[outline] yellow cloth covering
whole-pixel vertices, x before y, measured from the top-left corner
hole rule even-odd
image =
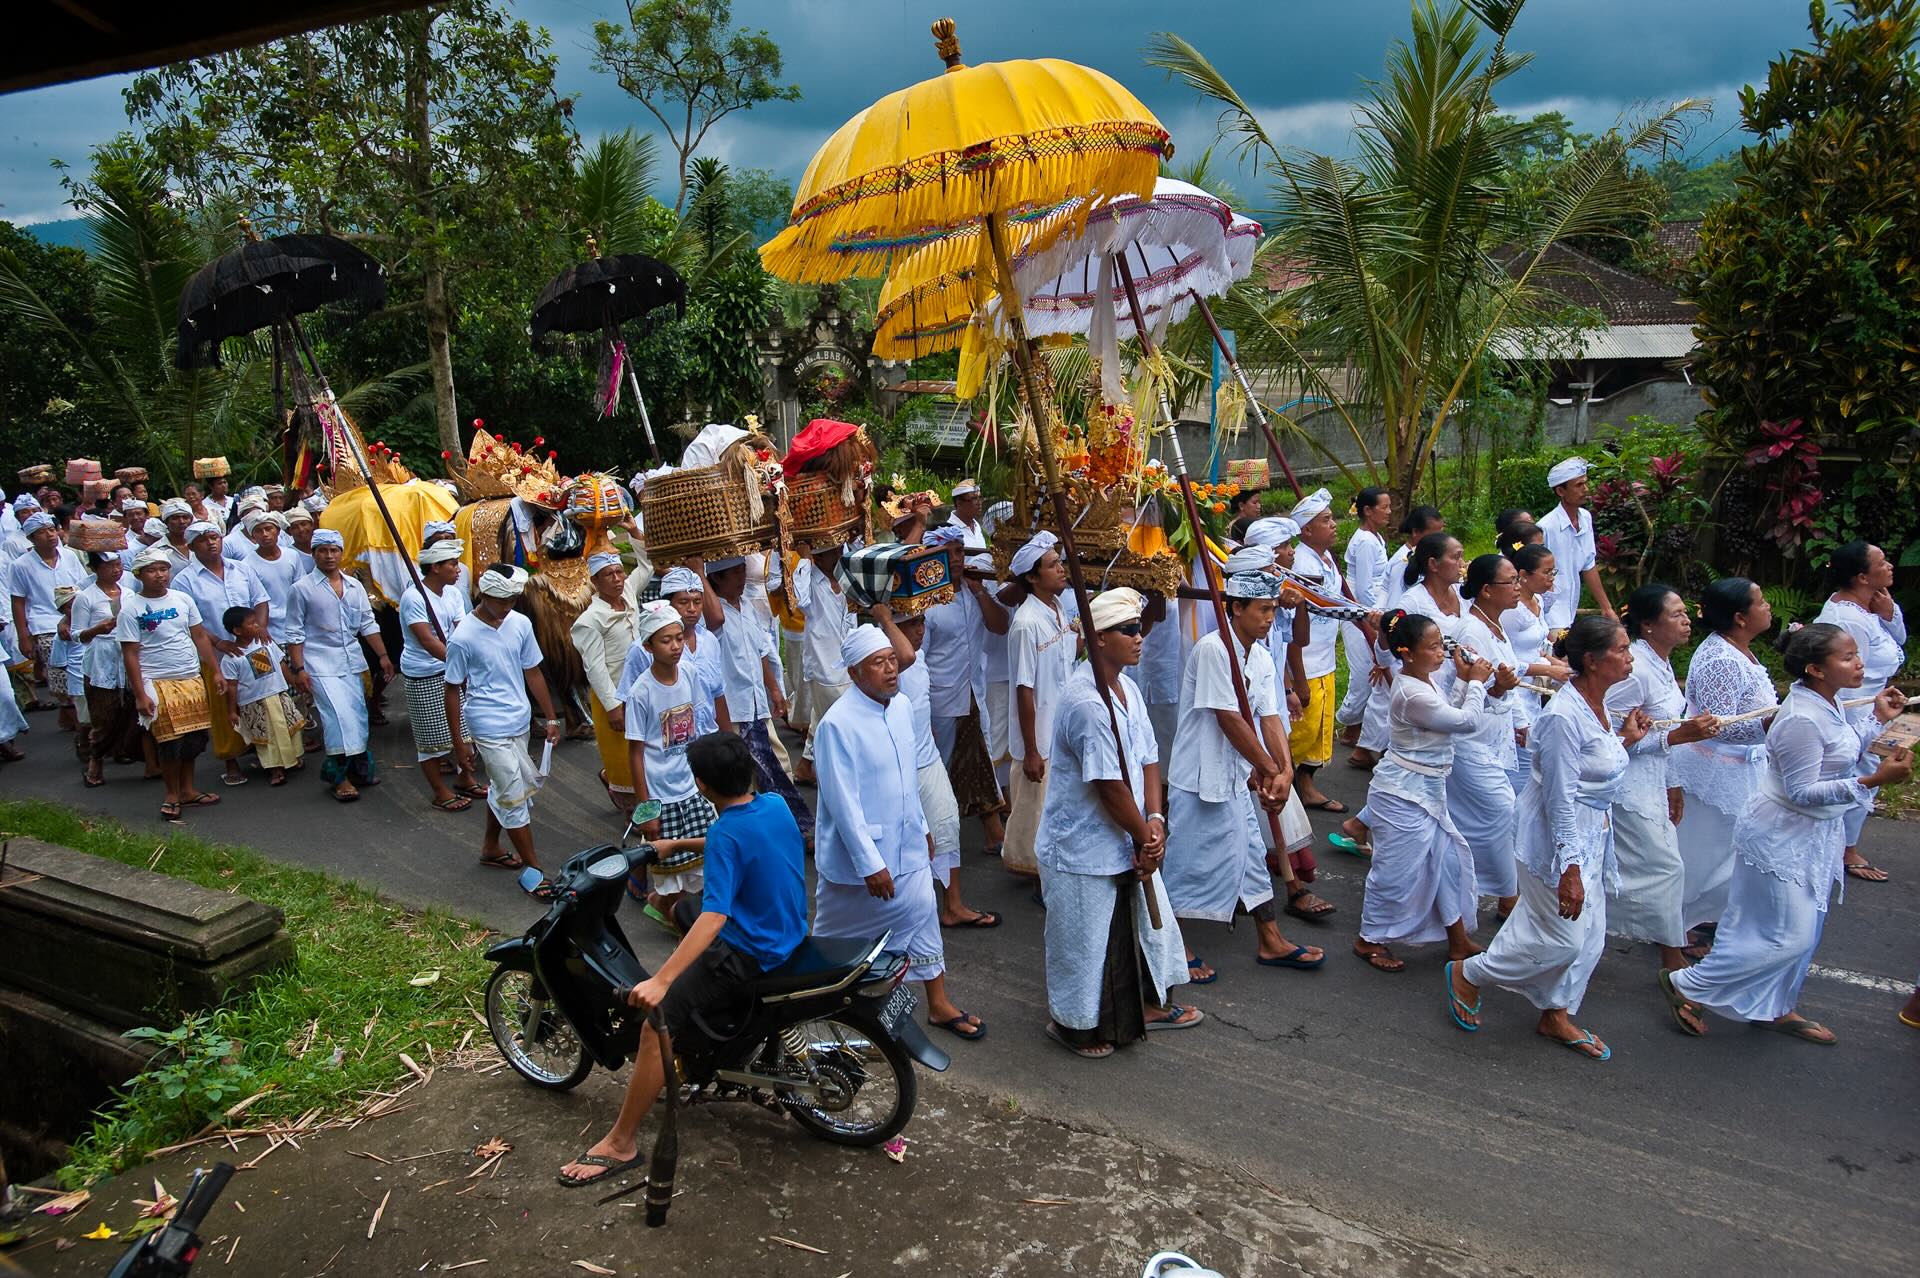
[[[229,717],[231,706],[229,695],[215,691],[211,674],[203,670],[202,679],[210,722],[212,750],[216,758],[223,761],[238,758],[250,750],[249,743],[232,728]]]
[[[629,796],[634,793],[628,741],[623,732],[616,730],[611,726],[605,709],[595,694],[589,692],[592,721],[597,746],[610,790]]]
[[[175,680],[147,680],[148,688],[156,707],[155,715],[147,725],[155,742],[173,741],[194,732],[208,730],[211,724],[206,685],[199,679],[179,679]]]
[[[319,527],[339,531],[345,544],[344,570],[357,575],[378,591],[388,605],[397,606],[399,593],[407,579],[405,562],[416,556],[424,540],[424,526],[428,521],[453,520],[460,508],[455,497],[440,484],[416,478],[402,484],[382,484],[381,492],[404,544],[396,546],[368,487],[361,484],[338,493],[318,518]]]
[[[1289,731],[1288,746],[1295,765],[1323,766],[1331,760],[1334,733],[1335,673],[1330,673],[1308,680],[1311,698],[1300,716],[1294,720]]]

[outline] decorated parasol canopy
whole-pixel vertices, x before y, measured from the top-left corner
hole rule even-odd
[[[1150,194],[1159,162],[1173,153],[1168,133],[1137,97],[1101,71],[1054,58],[964,65],[951,19],[940,19],[933,31],[948,73],[887,95],[843,125],[817,152],[800,181],[788,227],[761,248],[762,261],[770,272],[796,282],[828,282],[854,275],[881,275],[914,251],[932,250],[948,270],[980,247],[946,243],[951,230],[996,219],[1014,249],[1065,231],[1084,221],[1087,204],[1075,205],[1064,218],[1049,215],[1073,197]]]
[[[671,305],[678,316],[684,313],[688,289],[672,266],[643,254],[626,254],[607,257],[593,257],[563,271],[540,292],[532,308],[530,333],[536,343],[547,334],[600,331]]]
[[[249,239],[198,270],[180,296],[175,360],[180,368],[219,367],[221,343],[227,338],[243,335],[341,301],[372,309],[384,303],[386,283],[382,266],[361,250],[334,236],[293,234]]]

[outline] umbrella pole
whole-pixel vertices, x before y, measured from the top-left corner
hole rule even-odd
[[[348,450],[368,487],[396,548],[400,552],[412,584],[425,603],[430,599],[413,554],[408,553],[407,548],[381,492],[356,429],[350,427],[342,432],[348,443]],[[289,323],[296,341],[322,391],[331,401],[332,393],[320,369],[296,317],[289,317]],[[425,611],[436,638],[444,645],[448,640],[434,609],[430,605]]]
[[[656,463],[663,463],[663,458],[650,422],[648,411],[638,382],[630,361],[627,361],[625,370],[641,419],[641,423],[654,459]]]
[[[1017,355],[1034,417],[1044,476],[1059,530],[1060,545],[1082,625],[1082,634],[1095,683],[1107,711],[1122,775],[1127,773],[1125,746],[1108,684],[1106,664],[1093,631],[1090,603],[1072,535],[1073,527],[1051,434],[1051,415],[1056,409],[1039,375],[1034,350],[1024,324],[1023,307],[1005,243],[1002,215],[996,212],[986,214],[986,229],[1005,301],[1004,312],[1013,331]],[[1151,874],[1142,886],[1151,926],[1157,931],[1164,926]]]
[[[1205,541],[1177,424],[1165,395],[1160,396],[1161,409],[1168,426],[1167,436],[1172,454],[1173,468],[1201,562],[1218,629],[1227,658],[1240,713],[1258,741],[1260,737],[1259,721],[1253,713],[1241,664],[1234,642],[1227,610],[1218,578],[1206,558]],[[1143,353],[1150,357],[1153,352],[1130,268],[1123,252],[1115,259]],[[1269,810],[1266,815],[1285,886],[1291,895],[1296,879],[1276,812]]]
[[[286,412],[285,373],[283,358],[284,337],[280,325],[275,323],[272,333],[272,389],[275,420],[279,432],[282,455],[283,483],[291,488],[293,481],[292,471],[297,453],[293,440],[294,432],[290,429],[291,423]]]
[[[1223,358],[1246,396],[1249,409],[1265,436],[1273,455],[1298,499],[1305,495],[1270,424],[1257,396],[1235,355],[1226,342],[1223,334],[1207,302],[1195,291],[1190,292]]]

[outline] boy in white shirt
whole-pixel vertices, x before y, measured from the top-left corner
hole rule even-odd
[[[288,771],[302,766],[303,747],[299,733],[304,723],[292,701],[282,667],[284,652],[267,635],[268,626],[257,610],[236,606],[227,609],[221,623],[240,647],[239,654],[221,656],[220,672],[229,684],[229,721],[233,731],[252,746],[273,787],[285,785]]]

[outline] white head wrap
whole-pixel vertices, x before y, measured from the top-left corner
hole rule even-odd
[[[1089,605],[1094,631],[1105,631],[1120,625],[1139,620],[1144,610],[1145,600],[1140,593],[1130,588],[1118,587],[1100,593],[1091,599]]]
[[[677,610],[663,600],[655,600],[641,606],[635,618],[635,642],[645,645],[656,633],[670,626],[683,626],[683,621]]]
[[[1576,456],[1561,460],[1548,470],[1547,481],[1550,488],[1556,488],[1563,484],[1586,475],[1589,469],[1589,463],[1583,458]]]
[[[149,517],[142,526],[140,530],[141,535],[152,541],[158,542],[166,537],[167,531],[165,524],[159,518]]]
[[[14,500],[13,507],[16,515],[24,515],[28,512],[41,509],[40,504],[36,498],[29,493],[22,493]]]
[[[1299,537],[1300,527],[1293,518],[1285,516],[1269,516],[1254,521],[1247,529],[1246,544],[1250,546],[1271,547],[1284,545]]]
[[[442,535],[450,537],[457,537],[457,527],[452,521],[435,520],[426,522],[423,526],[423,541],[431,541],[434,537]]]
[[[269,522],[266,511],[255,509],[247,512],[241,520],[239,526],[242,533],[250,536],[261,523]]]
[[[843,641],[842,648],[843,665],[851,670],[877,653],[892,650],[891,642],[880,628],[871,624],[862,624],[851,631]]]
[[[207,521],[196,521],[188,526],[184,535],[184,541],[189,545],[198,538],[209,534],[218,535],[221,531],[217,524]]]
[[[236,509],[243,513],[257,511],[265,511],[268,506],[268,499],[264,493],[257,490],[252,490],[251,495],[245,496],[239,500]]]
[[[993,572],[993,563],[991,554],[986,552],[979,552],[966,557],[964,565],[968,568],[989,573]]]
[[[163,521],[178,516],[185,516],[191,519],[193,514],[191,506],[183,499],[177,497],[168,499],[161,504],[160,517]]]
[[[330,529],[320,529],[315,532],[311,540],[311,546],[315,549],[329,547],[344,550],[344,540],[340,532]]]
[[[1048,551],[1057,547],[1058,539],[1052,532],[1043,530],[1037,533],[1015,552],[1010,563],[1010,573],[1017,578],[1033,570]]]
[[[587,566],[589,578],[596,576],[606,568],[620,566],[622,561],[619,555],[611,552],[601,552],[589,556],[587,560]]]
[[[971,479],[965,479],[954,485],[951,491],[951,497],[955,499],[971,495],[978,495],[981,490],[977,482]]]
[[[660,594],[664,598],[669,598],[674,594],[691,591],[702,591],[704,588],[698,575],[684,566],[677,566],[666,571],[659,579]]]
[[[119,508],[122,513],[139,513],[144,517],[147,513],[147,504],[136,499],[128,498],[121,503]]]
[[[531,575],[523,568],[505,565],[504,570],[500,567],[490,568],[478,578],[478,588],[481,594],[495,598],[510,599],[518,597],[524,590]],[[323,534],[316,534],[316,544],[320,538]]]
[[[1290,512],[1290,517],[1302,527],[1321,513],[1329,509],[1331,505],[1331,496],[1328,490],[1323,487],[1301,499]]]
[[[328,508],[329,501],[323,494],[316,492],[302,499],[299,504],[316,515]]]
[[[437,542],[422,548],[417,557],[418,564],[424,568],[438,563],[459,560],[464,556],[464,543],[457,538]]]
[[[53,516],[39,510],[35,510],[19,523],[22,534],[30,536],[41,529],[56,527],[56,521]]]
[[[1282,584],[1279,579],[1265,572],[1256,571],[1237,574],[1230,577],[1223,588],[1223,595],[1228,598],[1241,599],[1258,599],[1275,598],[1281,593]]]
[[[132,566],[136,573],[155,564],[171,566],[172,557],[162,544],[156,543],[140,551],[133,559]]]
[[[1224,574],[1230,577],[1243,573],[1261,572],[1273,566],[1275,558],[1272,548],[1262,545],[1248,545],[1234,551],[1227,559],[1223,567]]]
[[[295,523],[304,522],[311,523],[315,522],[314,515],[302,505],[295,505],[281,515],[288,527]]]

